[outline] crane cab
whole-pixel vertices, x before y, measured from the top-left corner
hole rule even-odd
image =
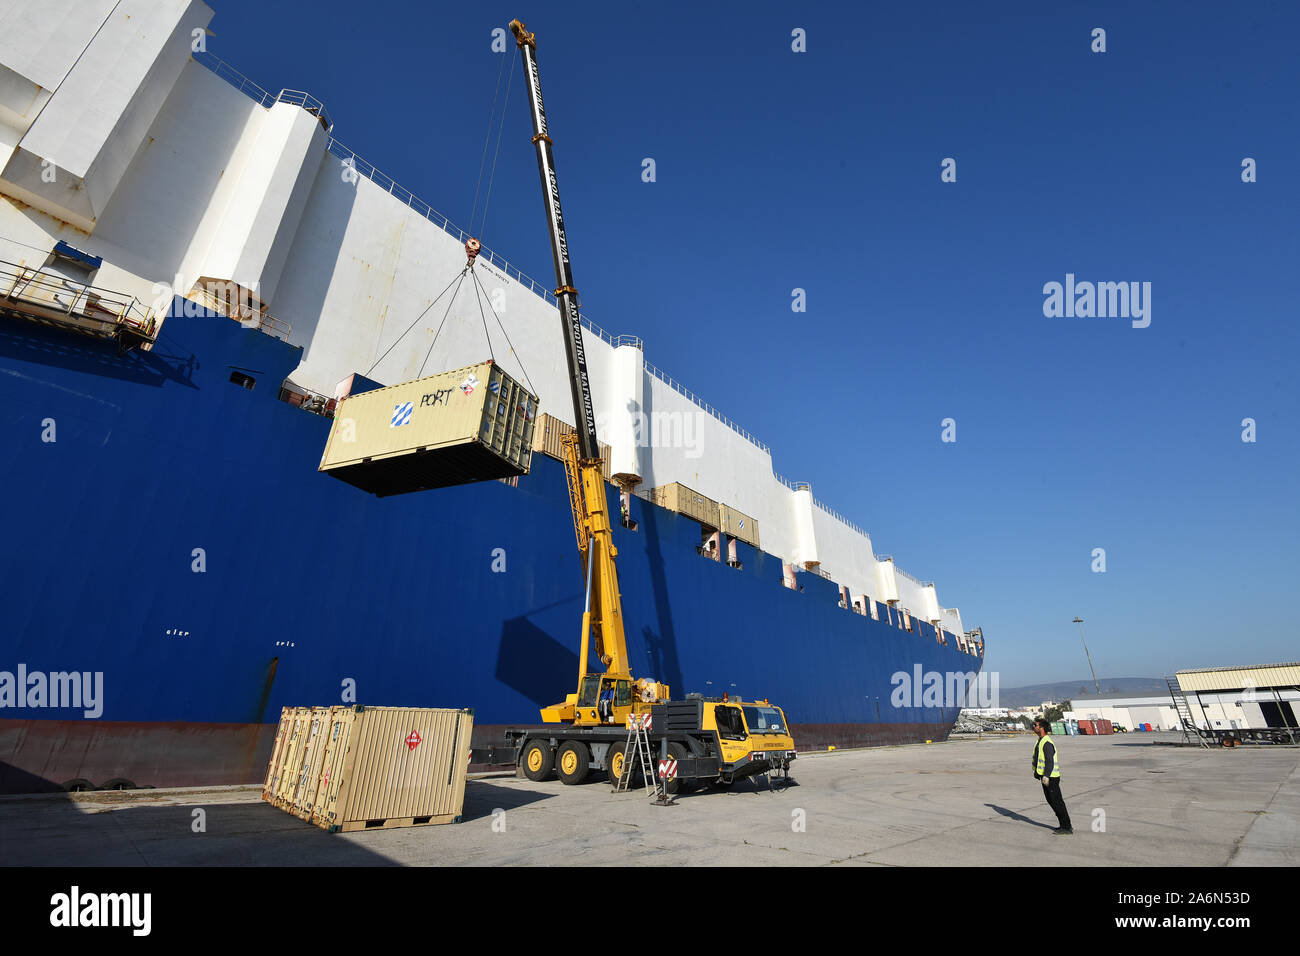
[[[570,723],[580,726],[599,726],[606,725],[624,727],[629,714],[649,711],[653,703],[669,698],[669,688],[657,682],[633,679],[629,676],[605,674],[593,674],[582,677],[577,693],[567,695],[564,703],[542,709],[542,720],[547,723]]]
[[[794,743],[782,709],[765,701],[713,700],[704,702],[702,730],[716,732],[721,763],[732,768],[738,777],[760,771],[768,764],[788,766],[788,761],[794,757]]]

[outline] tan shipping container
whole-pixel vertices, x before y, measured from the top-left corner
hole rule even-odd
[[[757,548],[760,544],[758,524],[756,520],[722,503],[719,507],[720,517],[720,530],[727,535],[750,544]]]
[[[678,483],[673,483],[648,490],[645,495],[651,502],[672,511],[688,516],[713,529],[718,529],[720,525],[720,507],[718,503]]]
[[[390,387],[350,395],[339,403],[319,470],[366,491],[382,496],[526,474],[530,467],[538,399],[491,361]]]
[[[539,415],[534,433],[534,450],[542,452],[558,460],[563,460],[561,437],[576,432],[574,427],[550,415],[544,413]],[[600,442],[599,447],[603,463],[602,467],[603,477],[608,481],[611,475],[610,468],[611,455],[608,443]]]
[[[268,801],[331,832],[459,822],[462,813],[474,717],[469,710],[352,706],[327,708],[286,708],[290,724],[281,762],[279,794]]]
[[[324,752],[324,743],[330,708],[296,708],[291,729],[291,736],[274,802],[286,811],[302,817],[304,807],[309,806],[315,789],[314,782],[319,774]]]
[[[310,760],[312,745],[320,729],[320,712],[328,709],[322,708],[297,707],[284,709],[282,713],[282,725],[285,738],[277,747],[277,752],[273,753],[272,762],[279,765],[268,769],[268,778],[264,793],[265,798],[275,805],[284,808],[292,808],[302,781],[306,763]]]
[[[279,781],[294,723],[293,718],[297,708],[285,707],[282,711],[262,791],[262,800],[274,803],[274,794]]]

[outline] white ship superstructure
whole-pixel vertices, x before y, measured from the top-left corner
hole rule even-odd
[[[329,117],[317,100],[302,92],[269,93],[201,49],[213,10],[197,0],[5,0],[0,10],[0,267],[10,276],[34,269],[60,269],[74,285],[87,274],[75,261],[50,262],[50,250],[59,240],[97,260],[92,286],[137,298],[146,309],[170,302],[172,292],[200,299],[235,289],[254,311],[247,321],[302,348],[302,362],[289,378],[299,389],[328,397],[353,372],[390,384],[483,361],[485,342],[472,295],[457,302],[430,365],[424,366],[444,300],[407,334],[402,335],[465,266],[464,232],[334,139]],[[613,336],[588,322],[585,343],[602,438],[611,446],[611,471],[639,493],[677,483],[754,518],[761,529],[762,549],[784,560],[791,584],[796,571],[814,571],[840,584],[845,605],[877,618],[885,602],[964,640],[960,613],[940,605],[935,586],[896,569],[892,559],[875,554],[869,534],[815,499],[810,488],[777,475],[770,448],[649,363],[637,338]],[[556,307],[549,291],[485,248],[474,268],[496,307],[516,354],[494,337],[497,360],[514,376],[525,372],[545,411],[564,421],[572,419]],[[454,321],[458,310],[474,321]]]

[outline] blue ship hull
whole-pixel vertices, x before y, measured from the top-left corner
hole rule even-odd
[[[300,350],[221,317],[178,317],[167,321],[154,351],[118,354],[116,346],[0,318],[0,478],[4,483],[3,523],[9,542],[0,562],[7,597],[0,609],[3,671],[103,673],[102,713],[88,720],[82,708],[37,707],[29,698],[0,709],[0,792],[49,789],[78,780],[101,786],[112,777],[145,786],[259,781],[281,706],[341,704],[349,687],[358,703],[474,708],[480,753],[501,726],[537,723],[538,709],[575,688],[583,591],[562,465],[539,453],[517,487],[494,481],[378,500],[317,471],[330,422],[278,400],[280,382],[299,364]],[[767,697],[783,705],[801,748],[889,743],[947,736],[957,707],[893,707],[891,675],[901,671],[976,672],[982,664],[916,621],[914,632],[841,609],[833,582],[802,574],[803,593],[783,588],[780,559],[740,543],[740,570],[698,556],[699,524],[633,497],[636,531],[615,529],[629,651],[634,672],[669,683],[673,691]],[[235,371],[256,379],[252,390],[230,381]]]

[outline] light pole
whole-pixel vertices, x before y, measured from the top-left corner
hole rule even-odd
[[[1096,677],[1095,670],[1084,636],[1082,625],[1083,619],[1077,616],[1071,622],[1078,624],[1081,636],[1091,671],[1098,696],[1102,695],[1101,694],[1099,683]]]

